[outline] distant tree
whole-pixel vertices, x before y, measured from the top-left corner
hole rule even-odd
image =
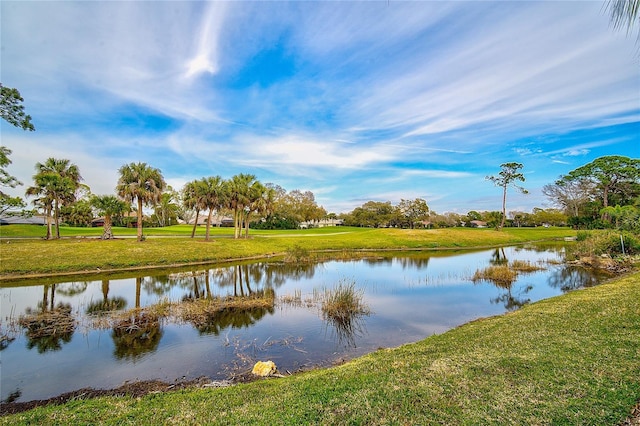
[[[418,221],[429,219],[429,208],[425,200],[417,197],[415,200],[408,200],[402,199],[396,208],[404,224],[406,224],[409,228],[413,229]]]
[[[481,220],[486,222],[488,227],[493,227],[498,228],[504,226],[504,213],[497,211],[486,211],[488,212],[483,212]]]
[[[640,229],[640,210],[634,206],[630,205],[623,206],[617,205],[615,206],[608,206],[602,209],[600,213],[605,219],[610,221],[611,225],[616,229],[635,230]]]
[[[390,201],[385,202],[373,201],[367,201],[361,206],[356,208],[348,214],[342,216],[345,224],[349,226],[372,227],[389,226],[394,217],[395,212],[395,208]]]
[[[152,219],[157,226],[162,227],[177,223],[177,219],[179,210],[179,206],[176,201],[179,197],[177,193],[171,186],[167,186],[165,192],[164,190],[159,200],[154,207],[154,213]]]
[[[210,240],[210,229],[214,211],[220,211],[225,204],[227,195],[226,190],[227,187],[224,184],[224,180],[219,176],[215,176],[201,179],[202,199],[202,206],[204,209],[208,209],[208,217],[206,225],[205,240]]]
[[[244,237],[248,239],[250,224],[253,214],[259,217],[263,217],[267,215],[271,209],[273,204],[274,191],[268,188],[256,180],[249,188],[247,198],[247,203],[244,210],[245,217],[244,222],[245,226]]]
[[[291,210],[291,214],[300,222],[318,221],[326,215],[326,212],[323,207],[319,206],[316,201],[313,192],[309,191],[302,191],[297,189],[290,191],[287,195],[287,199]]]
[[[119,170],[120,176],[116,189],[119,196],[126,201],[132,203],[135,199],[137,203],[137,241],[143,241],[143,205],[157,204],[161,199],[162,193],[166,185],[164,179],[160,170],[139,162],[140,163],[131,163],[127,165],[123,165]]]
[[[245,212],[244,211],[245,207],[249,204],[249,194],[250,188],[256,180],[256,176],[249,174],[239,174],[234,176],[228,181],[226,182],[227,202],[227,207],[233,212],[234,218],[234,238],[240,238],[244,223]]]
[[[506,204],[507,190],[509,186],[512,186],[525,194],[529,192],[527,190],[515,184],[516,181],[524,182],[525,178],[523,174],[518,171],[524,166],[519,163],[512,162],[501,164],[501,170],[497,176],[487,176],[486,179],[492,181],[497,186],[503,188],[502,207],[502,216],[500,224],[497,228],[501,230],[504,226],[506,218]]]
[[[542,209],[537,207],[533,209],[532,213],[530,216],[532,222],[531,225],[537,226],[546,224],[554,226],[563,226],[567,224],[568,219],[567,215],[560,210],[551,208],[547,209]]]
[[[182,198],[183,204],[186,208],[195,212],[194,224],[192,229],[191,238],[194,238],[199,219],[200,212],[206,208],[205,203],[205,189],[203,183],[204,178],[202,179],[188,182],[183,188],[182,193]]]
[[[104,221],[102,239],[113,239],[114,237],[112,230],[112,220],[113,216],[121,214],[127,211],[130,206],[125,202],[112,195],[101,195],[99,196],[95,196],[91,198],[91,204],[99,215],[104,216]]]
[[[616,203],[623,205],[631,203],[636,196],[640,193],[640,159],[634,159],[622,156],[604,156],[595,160],[570,172],[566,178],[575,181],[579,181],[583,179],[591,183],[597,192],[597,196],[602,202],[602,206],[605,208],[609,206],[611,197],[617,197]]]
[[[562,207],[567,215],[578,217],[580,214],[580,208],[591,199],[594,193],[594,184],[590,181],[586,179],[574,179],[567,176],[563,176],[557,180],[552,184],[547,184],[542,188],[542,192],[555,206]]]
[[[69,204],[65,205],[60,208],[60,214],[62,221],[74,226],[90,226],[93,216],[92,206],[89,199],[81,199]]]
[[[23,130],[34,131],[35,127],[31,122],[31,117],[25,113],[23,104],[24,100],[17,89],[4,86],[0,82],[0,117],[16,127],[22,128]]]
[[[67,159],[60,159],[50,158],[44,163],[36,163],[36,173],[33,177],[35,184],[27,189],[26,196],[38,196],[36,203],[44,208],[48,223],[47,239],[52,238],[50,216],[52,212],[56,229],[56,234],[55,238],[60,238],[59,227],[59,213],[61,205],[73,203],[76,199],[76,191],[79,190],[81,178],[78,167]]]
[[[471,226],[469,224],[469,222],[473,221],[480,220],[482,219],[482,215],[478,212],[474,210],[467,212],[466,218],[467,226]]]

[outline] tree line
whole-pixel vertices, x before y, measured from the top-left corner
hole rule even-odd
[[[338,217],[317,204],[313,192],[296,190],[290,192],[272,183],[262,184],[254,175],[241,173],[225,180],[219,176],[210,176],[188,182],[179,192],[167,186],[160,170],[143,163],[130,163],[121,167],[115,195],[93,195],[82,180],[78,167],[66,159],[49,158],[43,163],[37,163],[32,185],[27,188],[25,195],[32,198],[36,209],[44,213],[47,223],[47,238],[59,238],[60,221],[74,225],[90,225],[95,213],[104,217],[104,239],[113,238],[112,225],[126,225],[136,221],[138,241],[143,239],[143,222],[148,226],[165,226],[177,223],[178,219],[194,222],[193,237],[201,214],[207,213],[205,239],[209,239],[214,213],[232,217],[235,238],[248,237],[250,227],[266,229],[295,229],[300,223]],[[508,219],[506,207],[508,187],[527,193],[517,182],[525,182],[521,163],[503,163],[498,175],[485,177],[502,189],[502,210],[489,212],[470,211],[465,216],[454,213],[439,214],[430,210],[425,199],[403,200],[395,206],[388,202],[369,201],[340,217],[345,225],[373,227],[427,227],[470,226],[480,223],[499,229],[505,226],[569,225],[578,228],[613,228],[640,230],[640,160],[622,156],[614,155],[599,158],[560,177],[552,184],[545,185],[542,191],[555,207],[548,209],[534,209],[532,213],[510,211]],[[23,100],[18,91],[1,85],[0,115],[7,122],[26,131],[35,131],[30,116],[24,112]],[[23,184],[6,171],[11,151],[0,145],[0,187],[15,187]],[[12,197],[0,190],[0,215],[27,207],[21,197]],[[144,206],[153,208],[153,214],[148,218],[143,215]],[[131,211],[136,213],[135,219],[130,216]]]
[[[483,226],[499,229],[505,226],[517,227],[550,225],[555,226],[571,226],[578,229],[592,229],[611,228],[640,231],[640,159],[614,155],[598,158],[560,177],[553,183],[544,186],[542,191],[552,204],[551,208],[534,208],[532,212],[506,211],[507,189],[511,186],[524,193],[528,191],[517,184],[526,180],[520,171],[524,165],[517,163],[503,163],[497,176],[487,176],[487,180],[491,181],[502,190],[502,210],[480,212],[473,210],[465,214],[450,213],[440,214],[430,210],[423,199],[403,200],[395,206],[390,202],[369,201],[349,213],[341,215],[345,225],[369,227],[434,227],[475,226],[479,223]]]
[[[235,238],[248,237],[250,225],[253,221],[276,226],[284,224],[296,228],[301,221],[322,219],[327,212],[316,203],[313,193],[296,190],[289,192],[274,184],[262,184],[254,175],[241,173],[227,180],[215,175],[187,182],[179,192],[167,185],[160,170],[142,162],[126,164],[119,169],[119,179],[115,189],[116,195],[93,195],[83,183],[78,167],[65,159],[48,158],[44,163],[37,163],[32,186],[27,188],[26,193],[38,210],[43,212],[47,222],[47,239],[60,237],[59,230],[61,222],[88,227],[96,214],[104,218],[103,240],[113,238],[112,228],[114,221],[121,225],[135,221],[138,241],[144,240],[143,226],[165,226],[178,223],[178,219],[188,222],[193,221],[192,238],[202,214],[206,214],[205,240],[209,240],[214,214],[232,217]],[[145,207],[153,208],[153,214],[148,218],[142,213]],[[136,213],[135,219],[128,215],[131,211]]]

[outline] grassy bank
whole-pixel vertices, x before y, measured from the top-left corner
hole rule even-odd
[[[228,228],[215,228],[214,238],[207,242],[200,236],[194,239],[188,238],[189,227],[152,228],[146,232],[148,239],[140,244],[130,237],[104,241],[83,234],[88,228],[63,228],[70,238],[47,241],[39,239],[9,239],[6,229],[12,226],[3,227],[3,238],[0,242],[0,278],[5,279],[17,275],[106,270],[157,265],[170,265],[200,262],[212,262],[281,254],[297,246],[310,251],[337,250],[359,250],[469,248],[504,245],[566,237],[575,235],[575,231],[565,228],[510,228],[500,232],[490,229],[457,228],[432,230],[375,229],[341,227],[291,231],[254,231],[250,239],[234,240],[231,236],[233,230]],[[74,235],[72,229],[81,230]]]
[[[115,397],[73,401],[61,406],[48,406],[0,419],[1,424],[400,424],[554,424],[615,425],[626,418],[640,397],[640,275],[636,273],[603,285],[532,304],[510,314],[475,321],[443,334],[394,349],[384,349],[337,367],[276,379],[268,379],[227,388],[204,388],[149,395],[141,398]]]

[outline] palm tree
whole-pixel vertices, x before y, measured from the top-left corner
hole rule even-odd
[[[142,221],[143,205],[155,204],[160,201],[164,189],[166,185],[160,170],[139,162],[140,163],[131,163],[127,165],[123,165],[119,170],[120,176],[116,189],[119,196],[126,201],[133,203],[133,199],[137,201],[137,240],[142,242],[143,238],[142,231],[143,226]]]
[[[192,231],[191,238],[194,238],[199,218],[200,211],[207,207],[204,206],[204,196],[203,179],[189,182],[184,186],[182,195],[184,207],[194,210],[196,214]]]
[[[162,193],[161,197],[158,203],[155,207],[154,215],[154,219],[158,226],[162,227],[171,225],[172,221],[176,219],[178,215],[179,207],[175,202],[178,195],[171,186],[168,186],[166,191]]]
[[[244,210],[249,202],[249,189],[257,178],[253,175],[247,174],[239,174],[232,177],[230,181],[227,182],[228,200],[227,206],[234,212],[234,238],[239,238],[243,224]]]
[[[25,193],[26,197],[35,196],[39,197],[35,199],[34,198],[33,203],[38,209],[42,209],[46,220],[47,230],[46,238],[47,240],[52,238],[52,217],[51,215],[53,207],[53,198],[46,190],[46,182],[47,178],[43,177],[37,181],[35,185],[27,188]]]
[[[112,216],[126,212],[129,206],[123,201],[112,195],[102,195],[100,196],[94,196],[91,200],[91,205],[95,208],[99,215],[104,216],[104,221],[102,239],[113,239],[114,237],[112,231]]]
[[[626,27],[629,33],[635,24],[640,24],[640,0],[608,0],[607,5],[611,15],[610,19],[615,29],[618,29]],[[640,32],[639,30],[638,39],[640,42]]]
[[[249,227],[251,216],[254,213],[261,215],[267,215],[273,204],[273,198],[275,193],[273,190],[266,187],[258,181],[255,181],[248,190],[248,202],[244,210],[245,214],[245,238],[248,238],[249,234]]]
[[[214,210],[219,211],[224,204],[226,196],[226,187],[223,180],[219,175],[214,177],[209,177],[201,179],[201,186],[203,191],[203,195],[202,199],[204,208],[208,209],[208,218],[206,226],[205,240],[209,241],[210,233],[210,228]]]
[[[45,214],[49,215],[53,212],[56,229],[56,238],[60,238],[59,227],[59,212],[60,206],[66,204],[75,202],[76,196],[76,191],[79,190],[81,178],[78,167],[67,159],[60,159],[50,158],[44,163],[36,163],[36,173],[33,177],[35,185],[27,189],[26,195],[40,195],[40,201],[45,207]],[[49,229],[47,238],[51,237],[51,233]],[[48,227],[50,230],[50,219],[48,219]]]

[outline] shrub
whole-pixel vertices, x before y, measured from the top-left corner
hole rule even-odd
[[[312,261],[309,250],[303,247],[295,245],[287,249],[285,255],[284,261],[288,263],[300,263],[304,262],[304,263]]]
[[[591,233],[587,231],[578,231],[576,237],[577,241],[584,241],[591,236]]]
[[[509,288],[516,279],[518,273],[507,265],[498,265],[496,266],[490,266],[484,269],[475,272],[472,278],[472,282],[483,281],[489,281],[500,287]]]
[[[325,290],[321,302],[321,309],[325,318],[336,320],[345,321],[357,315],[367,315],[371,312],[368,307],[363,301],[364,291],[355,289],[355,283],[340,282],[337,286],[332,289]]]
[[[514,270],[520,272],[533,272],[538,271],[545,268],[533,264],[529,261],[515,260],[511,262],[510,267]]]
[[[617,255],[623,254],[623,243],[624,245],[624,254],[631,255],[640,254],[640,235],[627,231],[607,231],[590,234],[584,239],[578,241],[575,248],[574,255],[578,257],[600,256],[606,254],[613,257]]]

